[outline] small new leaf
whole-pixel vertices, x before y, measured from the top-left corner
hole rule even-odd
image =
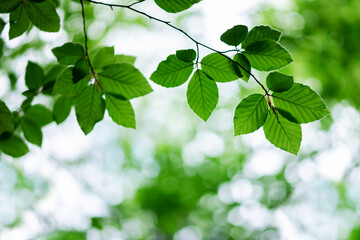
[[[281,34],[281,32],[270,27],[271,26],[267,26],[259,25],[261,26],[256,26],[250,30],[250,31],[245,39],[242,43],[242,48],[246,48],[250,45],[258,41],[267,40],[272,40],[277,42],[280,38]]]
[[[247,26],[241,25],[237,25],[230,29],[229,29],[221,35],[220,39],[225,43],[228,45],[233,46],[237,46],[244,40],[248,33],[248,29]]]
[[[125,127],[132,128],[136,129],[136,124],[134,111],[130,102],[130,101],[126,100],[122,100],[107,94],[105,100],[106,104],[106,108],[110,116],[114,122]]]
[[[243,53],[248,59],[250,61],[251,67],[261,71],[269,71],[279,69],[286,66],[293,61],[291,56],[289,52],[279,44],[272,40],[265,40],[263,41],[259,41],[254,43],[247,47]]]
[[[319,95],[309,87],[305,85],[299,83],[295,83],[291,89],[287,91],[279,93],[273,93],[273,99],[275,106],[291,113],[294,117],[300,123],[306,123],[318,120],[324,117],[330,113]]]
[[[290,76],[277,72],[272,72],[267,76],[266,81],[267,86],[271,91],[276,92],[281,92],[288,91],[293,86],[294,82],[294,80],[292,76]]]
[[[187,97],[188,103],[191,109],[201,118],[205,121],[207,120],[215,108],[217,104],[218,100],[218,89],[215,81],[206,74],[201,70],[197,70],[192,77],[189,83],[187,91]]]
[[[157,84],[166,87],[170,88],[171,87],[175,87],[179,86],[183,84],[188,80],[190,76],[193,71],[193,62],[185,62],[180,60],[174,55],[170,55],[166,60],[161,62],[158,66],[156,71],[151,75],[150,79]]]
[[[260,94],[252,94],[243,99],[238,105],[235,110],[234,123],[234,127],[235,135],[247,134],[255,131],[265,124],[268,113],[268,109],[266,100],[264,96]]]
[[[176,57],[180,60],[186,62],[193,62],[196,58],[196,54],[195,50],[191,49],[187,49],[185,50],[177,50],[176,53]]]
[[[301,126],[298,124],[289,121],[283,117],[279,114],[276,116],[272,111],[267,118],[263,128],[266,138],[275,146],[290,153],[297,155],[301,144],[302,135],[301,130]]]
[[[201,62],[201,66],[202,70],[217,82],[229,82],[238,79],[239,77],[237,73],[234,68],[234,63],[229,59],[222,55],[218,53],[213,53],[204,57]]]

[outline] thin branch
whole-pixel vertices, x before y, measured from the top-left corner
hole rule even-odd
[[[224,52],[219,51],[213,48],[198,41],[182,29],[175,26],[169,21],[166,21],[152,16],[145,12],[143,12],[131,7],[140,2],[133,3],[129,5],[115,4],[106,3],[100,2],[93,0],[86,0],[86,1],[91,3],[110,7],[112,10],[114,6],[115,7],[128,9],[139,14],[144,16],[150,19],[164,24],[172,28],[186,36],[189,39],[195,43],[197,47],[200,46],[217,53],[220,54],[232,62],[237,65],[251,76],[261,87],[265,92],[265,95],[268,96],[268,92],[264,85],[248,70],[240,64],[232,59],[228,56],[224,54]]]

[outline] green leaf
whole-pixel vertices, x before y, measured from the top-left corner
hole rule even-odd
[[[58,32],[60,28],[60,19],[57,13],[55,8],[55,4],[49,0],[41,1],[43,2],[39,2],[29,1],[29,0],[24,2],[27,12],[29,18],[31,22],[41,30],[43,31],[52,32]]]
[[[92,61],[92,62],[94,69],[101,69],[105,67],[114,63],[114,47],[103,47],[96,52]]]
[[[90,69],[88,61],[84,58],[81,58],[75,65],[73,69],[72,70],[72,74],[73,78],[72,80],[74,84],[75,84],[85,77],[86,76],[88,76]]]
[[[206,74],[201,70],[196,70],[189,83],[187,91],[187,97],[188,103],[190,107],[194,112],[196,114],[205,121],[207,120],[215,108],[217,104],[218,100],[218,89],[215,81]]]
[[[0,13],[9,13],[14,10],[21,4],[22,0],[0,0]]]
[[[186,62],[193,62],[196,58],[197,54],[196,54],[195,50],[191,49],[188,49],[184,50],[177,50],[176,53],[176,57],[180,60]]]
[[[24,117],[20,119],[20,124],[24,134],[25,139],[29,142],[41,147],[43,137],[41,129],[37,124],[30,120],[25,117]]]
[[[151,75],[150,79],[154,82],[162,86],[167,87],[175,87],[179,86],[183,84],[188,80],[190,76],[193,71],[193,63],[181,61],[174,55],[170,55],[166,60],[161,62],[158,66],[156,71]]]
[[[67,68],[64,65],[56,64],[52,66],[51,66],[49,70],[46,73],[44,77],[44,85],[49,84],[47,83],[55,82],[62,74]]]
[[[248,59],[252,67],[258,70],[263,71],[267,71],[279,69],[285,66],[293,61],[291,56],[288,51],[279,44],[274,41],[270,40],[266,40],[260,41],[254,43],[247,47],[243,53]]]
[[[53,120],[51,111],[44,106],[40,104],[37,104],[30,107],[30,108],[25,111],[25,117],[35,123],[40,127],[42,127],[52,122]]]
[[[242,48],[245,48],[250,45],[258,41],[267,40],[273,40],[277,42],[280,38],[281,34],[281,32],[270,27],[271,26],[265,26],[261,25],[259,26],[255,26],[255,27],[251,29],[249,33],[245,39],[242,44]]]
[[[298,120],[290,113],[287,111],[280,108],[276,108],[276,109],[280,115],[287,119],[288,121],[299,124]]]
[[[55,102],[53,108],[53,118],[57,124],[59,124],[65,121],[69,115],[71,111],[72,106],[74,103],[74,99],[71,97],[66,97],[60,96]]]
[[[134,56],[125,55],[119,54],[120,55],[115,55],[114,58],[114,63],[126,63],[134,65],[135,61],[136,61],[136,57]]]
[[[296,82],[291,89],[285,92],[277,93],[273,93],[273,99],[275,106],[282,109],[287,111],[293,115],[297,119],[299,123],[305,123],[315,121],[320,119],[324,117],[330,113],[319,95],[309,87]]]
[[[301,129],[300,125],[289,121],[280,115],[278,115],[278,119],[274,113],[270,113],[264,125],[263,129],[266,137],[272,144],[281,149],[291,153],[297,155],[300,147],[302,136]]]
[[[95,124],[103,119],[105,108],[105,102],[102,96],[102,92],[93,85],[88,85],[85,89],[75,100],[75,110],[77,118],[78,123],[85,135],[91,132]]]
[[[109,93],[123,96],[127,99],[131,99],[137,97],[145,95],[153,91],[149,84],[141,72],[132,65],[124,63],[119,64],[113,64],[106,67],[103,71],[98,74],[98,80],[107,93]]]
[[[10,111],[4,102],[0,100],[0,135],[5,132],[12,132],[14,129],[14,125],[12,121],[12,115]]]
[[[84,48],[81,44],[75,43],[65,43],[65,44],[59,47],[53,48],[52,51],[55,56],[60,64],[67,65],[73,65],[80,60],[80,59],[85,57],[85,52]]]
[[[106,108],[110,116],[114,122],[125,127],[132,128],[136,129],[136,124],[134,111],[130,102],[131,101],[123,100],[119,99],[107,94],[105,100],[106,104]]]
[[[26,86],[31,90],[38,90],[43,84],[44,78],[44,74],[42,68],[37,64],[33,62],[30,61],[29,60],[26,68],[25,81]]]
[[[277,72],[272,72],[267,76],[266,81],[267,87],[271,90],[275,92],[280,92],[287,91],[293,86],[294,82],[293,77]]]
[[[6,24],[2,18],[0,18],[0,34],[1,34]]]
[[[10,13],[10,23],[9,38],[10,40],[17,37],[21,35],[29,29],[30,23],[28,16],[23,4],[18,7],[18,8],[11,12]]]
[[[268,109],[266,100],[264,96],[260,94],[252,94],[241,100],[241,101],[235,109],[234,124],[235,135],[247,134],[255,131],[265,124],[268,113]]]
[[[23,156],[29,152],[29,150],[27,146],[23,140],[17,136],[12,135],[8,138],[4,139],[0,139],[0,150],[4,153],[15,158],[17,158]]]
[[[248,33],[248,30],[247,26],[241,25],[237,25],[223,33],[220,38],[222,42],[226,43],[228,45],[233,46],[237,46],[244,40]]]
[[[202,0],[180,0],[182,1],[176,0],[155,0],[155,3],[161,8],[166,11],[170,13],[175,13],[180,12],[189,8],[196,3],[200,2]]]
[[[53,91],[54,94],[60,94],[64,96],[75,96],[82,92],[84,88],[88,85],[89,80],[88,76],[85,77],[81,80],[75,84],[73,82],[72,66],[64,71],[60,77],[56,80]]]
[[[246,71],[242,68],[236,64],[234,64],[235,71],[239,71],[238,76],[242,78],[244,81],[248,82],[249,78],[250,78],[251,68],[249,60],[242,54],[236,54],[233,59],[234,61],[238,63],[243,67],[247,70]]]
[[[213,53],[204,57],[201,62],[201,66],[203,71],[211,77],[217,82],[229,82],[238,79],[239,77],[236,72],[234,68],[234,63],[230,60],[224,56],[218,53]]]

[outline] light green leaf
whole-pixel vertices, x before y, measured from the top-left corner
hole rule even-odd
[[[59,124],[65,121],[69,115],[71,111],[72,106],[74,103],[74,99],[71,97],[66,97],[60,96],[55,102],[53,108],[53,118],[57,124]]]
[[[40,88],[43,84],[44,80],[44,74],[42,68],[37,64],[33,62],[30,61],[29,60],[26,68],[25,81],[26,86],[31,90],[36,90]]]
[[[127,99],[131,99],[137,97],[145,95],[153,91],[149,84],[141,72],[132,65],[124,63],[119,64],[113,64],[106,67],[103,71],[98,74],[98,80],[107,93],[117,95],[123,96]]]
[[[85,52],[84,48],[81,44],[75,43],[65,43],[65,44],[59,47],[53,48],[52,51],[55,56],[60,64],[67,65],[73,65],[80,60],[80,59],[85,57]]]
[[[233,46],[237,46],[244,40],[248,33],[248,29],[247,26],[241,25],[237,25],[230,29],[229,29],[221,35],[220,39],[225,43],[228,45]]]
[[[28,30],[30,25],[30,21],[28,17],[27,13],[25,9],[24,4],[23,4],[18,7],[18,8],[11,12],[10,13],[10,21],[9,38],[10,40],[17,37],[21,35]]]
[[[40,104],[37,104],[33,105],[25,111],[25,117],[35,123],[40,127],[44,126],[52,122],[53,120],[51,111],[44,106]]]
[[[123,100],[119,99],[109,95],[106,95],[106,99],[105,100],[106,104],[106,108],[110,116],[114,122],[125,127],[132,128],[136,129],[136,124],[134,111],[130,102],[131,101]]]
[[[274,41],[270,40],[266,40],[260,41],[254,43],[247,47],[243,53],[248,59],[252,67],[258,70],[263,71],[267,71],[279,69],[287,65],[293,61],[291,56],[288,51],[279,44]]]
[[[20,119],[20,124],[24,134],[25,139],[29,142],[34,144],[40,147],[41,146],[43,137],[41,129],[37,124],[30,120],[25,117],[24,117]]]
[[[297,155],[300,147],[302,136],[301,129],[300,125],[289,121],[285,119],[285,118],[278,114],[278,119],[272,111],[267,118],[263,128],[266,137],[272,144],[281,149],[291,153]]]
[[[320,119],[324,117],[330,113],[319,95],[309,87],[296,82],[291,89],[285,92],[277,93],[273,93],[273,99],[275,106],[287,111],[293,115],[297,119],[299,123],[305,123],[315,121]]]
[[[84,88],[88,85],[89,79],[88,75],[74,85],[73,81],[72,66],[64,71],[60,77],[56,80],[53,91],[54,94],[60,94],[64,96],[75,96],[82,92]]]
[[[74,66],[72,70],[72,74],[73,78],[72,80],[74,84],[75,84],[85,77],[89,75],[90,68],[89,63],[86,58],[81,58]]]
[[[29,1],[29,0],[24,2],[27,12],[29,18],[31,22],[41,30],[43,31],[52,32],[58,32],[60,28],[60,19],[57,13],[55,8],[55,4],[49,0],[46,0],[41,2]]]
[[[245,48],[250,45],[258,41],[267,40],[272,40],[277,42],[280,38],[281,34],[281,32],[270,27],[271,26],[265,26],[261,25],[259,26],[255,26],[255,27],[251,29],[249,33],[245,39],[242,44],[242,48]]]
[[[248,82],[249,78],[250,78],[251,68],[249,60],[242,54],[236,54],[233,59],[234,61],[238,63],[247,70],[246,72],[243,68],[242,68],[236,64],[234,64],[235,71],[239,71],[238,76],[241,77],[244,81]]]
[[[167,87],[176,87],[181,85],[187,81],[193,71],[193,62],[185,62],[180,60],[174,55],[170,55],[166,60],[161,62],[158,66],[157,70],[151,75],[150,79],[154,82],[162,86]]]
[[[88,85],[85,89],[75,100],[75,110],[77,118],[78,123],[85,135],[91,132],[95,124],[103,119],[105,108],[105,102],[102,96],[102,92],[93,85]]]
[[[14,125],[12,121],[12,116],[10,111],[4,102],[0,100],[0,135],[5,132],[12,132],[14,129]]]
[[[200,2],[202,0],[155,0],[155,3],[161,8],[166,11],[171,13],[175,13],[180,12],[189,8],[196,3]]]
[[[275,92],[281,92],[289,90],[293,85],[294,84],[294,80],[292,76],[290,76],[277,72],[272,72],[267,76],[266,81],[267,87],[271,90]]]
[[[126,63],[134,65],[135,61],[136,61],[136,57],[134,56],[132,56],[119,54],[117,55],[115,55],[114,59],[114,63]]]
[[[92,66],[93,64],[94,69],[101,69],[109,65],[114,63],[114,47],[103,47],[96,52],[92,61]]]
[[[27,146],[23,140],[17,136],[13,135],[12,135],[8,138],[4,139],[0,139],[0,150],[4,153],[15,158],[17,158],[23,156],[29,152],[29,150]]]
[[[188,49],[184,50],[177,50],[176,53],[176,57],[180,60],[186,62],[193,62],[196,58],[197,54],[196,54],[195,50],[191,49]]]
[[[266,100],[264,96],[260,94],[252,94],[241,100],[241,101],[238,105],[235,110],[234,123],[234,127],[235,135],[247,134],[255,131],[265,124],[268,113],[268,109]]]
[[[9,13],[14,10],[21,4],[22,0],[0,0],[0,13]]]
[[[236,72],[234,67],[234,63],[230,60],[228,59],[224,56],[218,53],[213,53],[204,57],[201,62],[201,67],[203,71],[211,77],[217,82],[229,82],[238,79],[239,77]]]
[[[187,91],[187,97],[188,103],[190,107],[194,112],[196,114],[205,121],[207,120],[215,108],[217,104],[218,100],[218,89],[215,81],[212,79],[201,70],[196,70],[189,83]]]

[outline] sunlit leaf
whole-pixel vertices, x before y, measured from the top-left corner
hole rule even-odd
[[[201,62],[201,67],[203,71],[211,77],[217,82],[229,82],[238,79],[239,77],[236,72],[234,68],[234,63],[230,60],[222,55],[218,53],[213,53],[204,57]]]
[[[109,65],[114,63],[114,47],[103,47],[96,52],[92,61],[92,66],[93,64],[94,69],[101,69]]]
[[[136,57],[134,56],[132,56],[119,54],[114,56],[114,63],[126,63],[134,65],[133,64],[135,63],[136,59]]]
[[[290,113],[287,111],[280,108],[276,108],[276,109],[278,113],[289,121],[295,123],[299,124],[298,120]]]
[[[194,74],[189,83],[187,91],[187,97],[188,103],[191,109],[201,118],[205,121],[207,120],[215,108],[217,104],[218,100],[218,89],[215,81],[212,79],[201,70],[197,70]]]
[[[73,65],[77,62],[82,58],[85,57],[85,52],[84,48],[81,44],[75,43],[65,43],[65,44],[59,47],[53,48],[52,51],[55,56],[60,64],[67,65]]]
[[[248,33],[248,29],[247,26],[241,25],[237,25],[230,29],[229,29],[221,35],[220,39],[225,43],[231,46],[237,46],[244,40]]]
[[[238,76],[240,77],[247,82],[248,82],[249,78],[250,78],[251,68],[249,60],[242,54],[236,54],[233,59],[235,62],[239,63],[242,67],[236,64],[234,64],[234,67],[236,71],[239,71]],[[243,69],[244,67],[245,69],[245,70]]]
[[[167,87],[176,87],[181,85],[187,81],[193,71],[193,62],[185,62],[180,60],[174,55],[170,55],[166,60],[161,62],[158,66],[157,70],[151,75],[150,79],[154,82],[162,86]]]
[[[281,32],[277,30],[270,27],[271,26],[267,26],[259,25],[261,26],[256,26],[250,30],[250,31],[245,39],[242,43],[242,48],[248,48],[246,47],[258,41],[267,40],[279,41],[281,34]]]
[[[272,72],[267,76],[266,80],[267,88],[268,86],[269,90],[276,92],[281,92],[289,90],[293,85],[294,83],[293,77],[277,72]]]
[[[235,135],[247,134],[253,132],[263,126],[266,120],[268,113],[268,109],[266,100],[264,96],[260,94],[252,94],[241,100],[241,101],[238,105],[235,110],[234,123],[234,127]]]
[[[28,0],[24,2],[27,12],[29,18],[31,22],[41,30],[49,32],[58,32],[60,28],[60,19],[55,9],[55,4],[49,0],[38,2]]]
[[[176,53],[176,57],[180,60],[186,62],[192,62],[196,59],[196,55],[197,55],[195,51],[192,49],[188,49],[184,50],[177,50]]]
[[[75,96],[82,92],[84,88],[88,85],[89,79],[88,75],[74,85],[73,81],[73,77],[72,68],[71,66],[70,68],[66,69],[62,74],[56,81],[53,89],[53,93],[56,94],[60,94],[64,96]]]
[[[134,111],[130,102],[130,101],[126,100],[122,100],[114,97],[110,95],[106,95],[105,101],[106,103],[106,108],[110,116],[114,122],[125,127],[132,128],[136,129],[136,124]]]
[[[196,3],[200,2],[202,0],[180,0],[182,1],[176,0],[155,0],[155,3],[161,8],[166,11],[171,13],[175,13],[180,12],[189,8]]]

